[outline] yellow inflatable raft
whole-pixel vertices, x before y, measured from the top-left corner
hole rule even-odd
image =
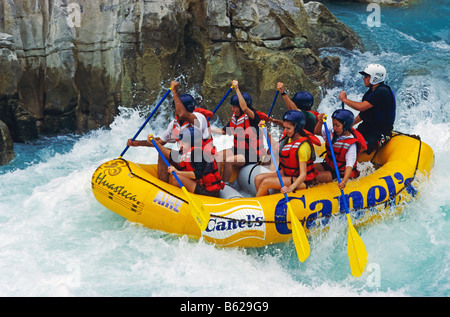
[[[132,222],[139,223],[152,229],[198,238],[202,237],[207,241],[221,246],[234,247],[259,247],[270,244],[284,242],[291,238],[290,220],[287,215],[284,195],[279,193],[257,198],[237,195],[230,199],[208,197],[196,195],[210,212],[211,218],[205,231],[200,231],[190,212],[188,201],[181,189],[161,181],[157,177],[157,165],[137,164],[120,158],[103,163],[92,175],[92,189],[95,197],[102,205]],[[418,194],[418,184],[428,176],[434,164],[433,150],[418,137],[401,134],[396,134],[371,157],[363,155],[359,158],[360,162],[371,162],[375,168],[374,172],[348,182],[344,191],[354,226],[368,223],[379,217],[385,209],[396,213],[404,204]],[[340,207],[342,197],[336,183],[332,182],[297,191],[288,195],[295,214],[300,220],[307,234],[324,229],[333,217],[345,214],[344,208]]]

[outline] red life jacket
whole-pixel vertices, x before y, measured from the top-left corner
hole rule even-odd
[[[309,181],[315,178],[318,173],[318,171],[314,169],[315,153],[313,146],[311,144],[309,137],[302,137],[297,140],[283,145],[284,137],[281,141],[282,147],[280,153],[280,166],[283,170],[286,176],[291,176],[298,177],[300,174],[300,169],[298,155],[298,150],[303,143],[306,142],[310,145],[311,149],[311,156],[307,163],[307,168],[305,181]],[[320,145],[320,141],[314,136],[319,143]]]
[[[215,114],[211,111],[203,108],[198,107],[200,108],[196,108],[195,107],[194,112],[198,112],[204,115],[207,119],[211,119],[214,115]]]
[[[250,124],[250,120],[247,114],[243,114],[238,119],[234,113],[230,121],[230,128],[232,128],[233,134],[233,140],[235,149],[244,149],[248,150],[253,149],[259,158],[262,154],[263,145],[262,141],[259,137],[259,135],[256,130],[260,127],[252,127]],[[256,111],[255,115],[259,114]]]
[[[260,119],[266,122],[269,122],[269,118],[268,115],[263,112],[259,111],[257,111],[255,112],[259,115]]]
[[[320,113],[313,110],[309,110],[308,112],[312,113],[316,118],[317,122],[319,119],[319,117],[318,117]]]
[[[333,149],[337,165],[340,175],[344,175],[346,167],[346,161],[345,156],[349,149],[352,144],[357,144],[357,156],[363,151],[367,148],[364,138],[356,129],[352,128],[350,132],[354,137],[340,140],[333,143]],[[327,141],[326,146],[326,152],[325,161],[328,165],[334,169],[334,164],[330,150],[330,148]],[[350,178],[358,177],[360,173],[357,169],[357,161],[356,159],[351,175],[350,173]],[[334,133],[332,133],[330,137],[333,139]]]
[[[224,188],[225,184],[221,179],[221,176],[218,170],[217,164],[213,157],[206,151],[204,151],[204,146],[202,149],[203,160],[206,161],[205,167],[202,178],[196,180],[197,184],[201,185],[203,187],[208,191],[218,191]],[[187,152],[181,155],[179,165],[181,170],[186,171],[195,171],[191,163],[191,156],[194,149],[201,149],[197,147],[191,147]]]
[[[192,127],[193,125],[187,121],[186,121],[182,124],[181,125],[177,117],[175,117],[174,121],[172,134],[176,141],[179,142],[179,134],[182,129],[188,127]],[[211,154],[215,155],[215,147],[213,144],[213,138],[211,133],[210,132],[210,137],[207,139],[203,139],[203,147],[208,144],[210,145],[211,153]],[[213,115],[211,111],[201,108],[197,108],[193,111],[203,114],[206,118]],[[208,125],[208,130],[212,129],[211,128],[209,122],[209,120],[206,120]]]

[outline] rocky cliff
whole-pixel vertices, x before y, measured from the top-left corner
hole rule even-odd
[[[40,133],[82,132],[110,125],[120,106],[152,105],[168,87],[171,80],[178,79],[182,84],[182,91],[193,91],[207,108],[213,108],[228,89],[232,79],[238,79],[242,89],[251,94],[257,106],[266,111],[272,101],[277,81],[284,81],[290,91],[309,90],[320,100],[322,88],[333,84],[333,77],[339,69],[339,58],[320,56],[319,49],[325,46],[341,46],[351,49],[362,49],[361,42],[354,32],[340,22],[322,5],[316,2],[304,3],[300,0],[37,0],[0,0],[0,119],[8,125],[13,140],[19,142],[36,137]],[[230,107],[222,107],[222,114],[227,115],[226,110]]]

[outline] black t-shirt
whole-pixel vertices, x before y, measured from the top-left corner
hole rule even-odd
[[[369,109],[361,112],[358,114],[363,121],[358,127],[358,131],[362,133],[364,137],[371,135],[390,135],[394,125],[396,109],[395,98],[389,86],[382,83],[374,90],[369,89],[363,96],[362,101],[367,101],[373,106]]]

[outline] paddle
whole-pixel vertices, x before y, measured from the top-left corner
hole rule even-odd
[[[219,103],[215,108],[213,111],[213,115],[215,113],[222,104],[224,101],[228,96],[231,92],[234,87],[235,86],[231,86],[226,93]]]
[[[286,193],[284,193],[286,203],[287,207],[288,213],[291,219],[293,240],[296,248],[297,254],[299,261],[304,262],[308,257],[310,253],[310,246],[306,236],[306,234],[299,220],[295,215],[292,208],[288,197]],[[270,153],[271,151],[272,160],[275,164],[276,161],[274,153],[272,150],[270,141],[268,133],[264,121],[262,126],[269,148]],[[280,183],[281,187],[285,187],[282,178],[278,169],[277,168],[277,173]]]
[[[279,92],[278,90],[277,90],[275,95],[270,109],[268,113],[268,115],[269,117],[272,111],[278,96]]]
[[[159,102],[148,117],[140,128],[137,132],[132,139],[133,142],[138,136],[145,126],[149,121],[154,114],[162,103],[166,98],[171,91],[172,89],[172,87],[170,87]],[[120,155],[119,158],[123,158],[121,157],[125,154],[129,147],[129,145],[127,145]]]
[[[199,227],[201,231],[205,231],[209,222],[210,217],[210,213],[205,209],[204,205],[189,192],[182,183],[174,171],[172,174],[180,186],[182,190],[185,194],[189,203],[191,213],[194,219]],[[159,154],[163,159],[167,167],[171,166],[156,143],[152,135],[150,140],[159,153]]]
[[[352,275],[356,277],[360,277],[364,271],[367,263],[367,254],[365,246],[362,240],[356,231],[352,224],[348,209],[347,202],[343,191],[341,188],[341,198],[343,202],[349,227],[348,232],[347,250],[351,269]],[[334,153],[328,128],[327,127],[326,120],[324,117],[323,121],[328,141],[329,146],[331,150],[331,154],[336,172],[338,183],[341,183],[341,179],[338,170],[337,164]]]

